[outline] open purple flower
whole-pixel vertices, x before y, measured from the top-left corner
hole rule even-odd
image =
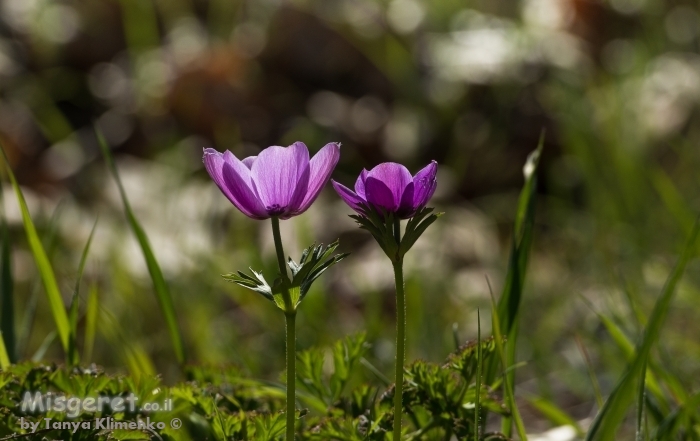
[[[340,143],[328,143],[311,160],[306,145],[301,142],[296,142],[288,147],[272,146],[265,149],[257,156],[247,157],[241,161],[228,150],[222,153],[210,148],[204,149],[203,161],[208,172],[222,192],[239,210],[249,217],[262,220],[272,217],[287,219],[305,212],[316,198],[328,180],[339,159]]]
[[[435,192],[436,186],[437,161],[433,161],[414,176],[412,176],[406,167],[400,164],[388,162],[380,164],[369,171],[363,169],[355,184],[355,192],[333,180],[332,184],[337,192],[346,203],[357,212],[364,215],[360,204],[364,204],[396,214],[400,219],[407,219],[413,217],[417,211],[424,207]]]

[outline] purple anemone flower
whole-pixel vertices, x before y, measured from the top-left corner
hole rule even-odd
[[[329,178],[339,159],[340,151],[340,143],[328,143],[313,158],[309,159],[309,151],[303,142],[296,142],[288,147],[272,146],[265,149],[257,156],[247,157],[241,161],[228,150],[222,153],[210,148],[204,149],[203,161],[208,172],[224,195],[246,216],[261,220],[275,216],[285,220],[305,212],[317,197]]]
[[[333,180],[332,185],[343,200],[352,208],[359,213],[364,215],[360,204],[367,204],[397,215],[401,219],[408,219],[415,215],[417,211],[425,206],[435,191],[437,184],[436,178],[437,162],[433,161],[414,176],[412,176],[406,167],[400,164],[389,162],[380,164],[369,171],[363,169],[355,184],[355,192]]]

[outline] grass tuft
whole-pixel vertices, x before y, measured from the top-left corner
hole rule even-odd
[[[53,269],[42,244],[30,215],[24,196],[16,180],[5,154],[4,149],[0,146],[7,173],[16,196],[20,207],[24,228],[29,246],[43,283],[50,307],[56,326],[56,330],[64,351],[67,356],[69,353],[70,327],[66,310]]]
[[[640,342],[637,346],[634,358],[618,381],[613,391],[596,417],[586,436],[586,441],[614,441],[617,428],[626,416],[628,410],[636,395],[639,402],[639,377],[645,375],[650,352],[653,345],[658,339],[669,308],[674,296],[676,286],[681,278],[688,262],[696,253],[697,239],[700,232],[700,220],[695,223],[685,248],[674,269],[669,276],[652,312]]]
[[[96,134],[105,160],[117,184],[128,222],[137,239],[147,265],[148,270],[152,280],[158,302],[166,322],[177,361],[182,366],[186,360],[184,345],[178,325],[173,301],[169,289],[146,234],[132,210],[108,145],[105,139],[100,132],[96,130]]]

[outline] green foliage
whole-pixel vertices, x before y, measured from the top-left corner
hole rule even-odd
[[[243,378],[238,370],[211,369],[204,367],[188,367],[189,376],[200,379],[166,388],[159,378],[142,376],[137,380],[131,377],[108,375],[98,369],[62,368],[52,365],[21,363],[0,372],[0,437],[27,432],[19,427],[19,418],[44,425],[44,418],[51,418],[52,422],[87,421],[93,423],[90,430],[82,429],[73,434],[70,430],[42,430],[41,435],[51,439],[80,440],[135,439],[152,439],[148,430],[95,429],[95,419],[110,417],[117,421],[133,421],[149,419],[154,422],[166,422],[168,427],[157,432],[165,440],[213,439],[218,440],[274,440],[284,429],[284,414],[278,411],[283,404],[283,394],[279,389],[269,388],[258,382]],[[132,392],[138,399],[133,413],[127,405],[124,411],[114,411],[108,406],[104,406],[101,412],[82,411],[71,419],[66,413],[54,410],[23,412],[20,405],[26,391],[52,393],[54,397],[125,397]],[[140,402],[164,403],[172,399],[172,409],[150,412],[139,407]],[[173,418],[179,418],[184,424],[178,431],[169,426]]]
[[[150,418],[156,422],[174,414],[170,413],[150,413],[143,411],[129,412],[129,406],[122,412],[113,411],[109,406],[102,406],[102,412],[97,413],[81,411],[71,418],[66,411],[39,409],[23,411],[20,406],[26,392],[47,394],[52,393],[54,398],[60,396],[80,398],[106,396],[112,397],[119,396],[125,397],[127,393],[132,392],[139,398],[154,402],[158,401],[163,402],[168,396],[165,389],[151,389],[148,394],[140,395],[145,391],[132,389],[133,384],[127,377],[107,375],[99,369],[61,368],[54,365],[47,365],[27,363],[19,363],[0,373],[0,405],[4,412],[0,412],[0,437],[18,433],[27,433],[19,425],[19,419],[40,423],[41,435],[50,439],[80,440],[105,439],[144,439],[143,432],[137,432],[142,438],[134,438],[116,437],[112,430],[105,431],[92,425],[92,429],[82,429],[73,434],[71,430],[46,430],[44,418],[51,418],[53,422],[87,421],[94,422],[96,418],[111,417],[117,420],[134,421],[138,418]],[[159,380],[155,379],[149,385],[160,385]]]
[[[534,232],[535,205],[537,193],[537,176],[539,161],[544,143],[544,131],[540,137],[537,149],[530,154],[523,169],[525,183],[520,193],[513,229],[513,233],[506,277],[502,295],[493,309],[493,324],[499,328],[494,330],[494,334],[507,337],[506,346],[500,361],[504,371],[514,364],[517,336],[517,326],[524,287],[525,278]],[[488,384],[496,379],[499,370],[497,358],[494,358],[492,362],[486,366],[486,373],[485,378]],[[505,395],[511,399],[512,390],[508,390],[509,386],[514,387],[514,371],[509,371],[504,376]],[[510,435],[512,427],[510,421],[507,417],[503,422],[503,430],[505,434]],[[518,421],[517,408],[514,411],[519,432],[522,438],[524,434],[522,423]],[[515,405],[511,402],[511,408]]]
[[[99,312],[99,302],[97,286],[94,283],[90,288],[88,295],[86,304],[84,337],[83,352],[83,361],[86,362],[92,360],[92,355]]]
[[[496,311],[496,304],[491,291],[492,313],[492,328],[494,332],[496,350],[503,368],[502,375],[504,396],[514,420],[521,440],[526,441],[527,437],[525,431],[524,424],[520,415],[515,399],[515,385],[511,382],[512,375],[509,371],[509,365],[505,350],[502,336],[499,315]],[[510,419],[504,418],[502,421],[502,427],[505,434],[509,436],[512,428]]]
[[[289,256],[288,265],[292,272],[292,279],[288,288],[292,301],[292,305],[295,309],[306,295],[314,281],[329,268],[347,257],[347,253],[332,255],[339,244],[338,240],[326,246],[322,244],[309,246],[303,252],[298,264]],[[284,311],[286,307],[283,294],[285,291],[284,280],[278,277],[271,287],[262,274],[250,268],[253,277],[240,271],[221,275],[225,280],[254,291],[271,301]]]
[[[398,220],[393,213],[365,204],[359,204],[365,215],[348,215],[358,224],[360,228],[368,231],[392,262],[399,258],[399,241],[398,237],[400,232],[395,231],[395,227]]]
[[[97,224],[97,220],[93,226],[93,227],[83,250],[78,268],[78,272],[69,310],[69,321],[71,332],[68,357],[69,364],[74,365],[78,364],[80,359],[77,348],[77,330],[79,310],[80,301],[79,292],[80,284],[94,234]]]
[[[5,369],[9,367],[10,365],[10,360],[3,336],[2,332],[0,332],[0,369]]]
[[[473,440],[477,423],[475,409],[478,401],[480,412],[493,412],[503,416],[509,414],[508,410],[488,386],[476,384],[476,374],[479,365],[487,362],[496,355],[494,338],[490,338],[479,342],[471,342],[462,346],[448,357],[444,364],[440,365],[423,361],[417,361],[409,365],[405,370],[403,400],[405,412],[410,416],[420,436],[429,431],[439,432],[441,437],[448,437],[451,433],[460,439]],[[381,397],[381,401],[389,405],[393,399],[393,386]]]
[[[7,161],[4,151],[0,145],[0,151],[3,157],[6,170],[20,207],[24,228],[31,251],[45,289],[60,341],[67,356],[69,354],[70,328],[68,318],[55,275],[55,274],[38,234],[35,226],[28,209],[24,196],[14,175]]]
[[[173,301],[167,284],[144,229],[135,216],[132,210],[115,164],[111,154],[109,145],[100,132],[96,131],[100,148],[110,170],[116,182],[128,222],[140,246],[153,283],[157,299],[166,322],[175,354],[177,359],[180,364],[184,363],[186,359],[184,346],[178,324]]]
[[[350,215],[356,222],[360,228],[370,232],[379,245],[392,262],[400,260],[412,247],[429,226],[445,213],[432,213],[435,209],[425,207],[419,210],[406,224],[403,238],[400,237],[400,232],[395,229],[399,220],[394,214],[367,204],[359,204],[365,215]]]
[[[528,397],[527,399],[530,404],[535,408],[553,424],[557,426],[570,426],[574,428],[578,437],[583,436],[584,432],[577,421],[561,409],[555,404],[548,400],[542,397]]]
[[[0,238],[1,242],[0,247],[0,337],[2,348],[0,352],[0,358],[8,361],[14,361],[16,356],[15,343],[15,327],[14,310],[13,287],[10,242],[6,223],[4,217],[0,221]],[[6,367],[1,364],[0,367]]]
[[[332,256],[339,244],[338,240],[325,247],[321,244],[317,246],[312,246],[304,250],[298,264],[289,257],[288,264],[292,272],[293,277],[291,282],[293,287],[299,287],[299,298],[296,303],[302,301],[308,292],[312,284],[323,272],[349,255],[348,253],[339,254]]]
[[[17,335],[16,350],[18,358],[29,352],[29,340],[33,330],[37,322],[36,318],[39,307],[42,282],[36,280],[32,283],[30,294],[21,316],[19,327],[19,331]],[[58,231],[59,225],[59,221],[63,212],[63,206],[60,202],[53,211],[47,225],[44,226],[44,231],[41,232],[40,239],[48,257],[51,258],[57,251],[59,243],[59,236]],[[56,339],[56,330],[50,330],[46,336],[44,342],[51,342]],[[43,347],[44,343],[36,350],[32,359],[37,360],[36,356],[45,352],[48,347]]]
[[[430,225],[445,213],[432,213],[434,209],[432,208],[422,208],[411,218],[407,222],[403,238],[399,247],[399,254],[402,256],[406,254]]]
[[[502,295],[498,302],[498,312],[501,323],[503,335],[508,336],[515,325],[518,315],[524,284],[530,249],[533,239],[533,233],[537,187],[537,173],[545,136],[542,133],[537,149],[530,154],[523,169],[525,184],[520,194],[515,219],[508,270]]]
[[[697,254],[697,239],[700,232],[700,222],[696,222],[688,240],[684,251],[674,269],[668,278],[662,292],[657,301],[648,322],[641,340],[638,345],[633,359],[624,373],[618,381],[612,393],[596,417],[586,437],[587,441],[615,439],[618,426],[627,414],[629,406],[637,395],[638,399],[638,412],[642,412],[644,385],[648,361],[652,346],[658,338],[679,281],[689,260]],[[638,413],[638,427],[641,427],[639,422],[641,418]]]
[[[86,369],[27,363],[20,363],[0,372],[0,432],[0,436],[27,432],[19,427],[19,420],[35,422],[51,417],[53,421],[93,422],[98,418],[110,417],[117,421],[150,420],[169,424],[166,428],[157,431],[164,440],[198,439],[271,441],[280,439],[285,429],[284,401],[285,393],[282,387],[250,379],[243,370],[234,366],[185,366],[187,380],[169,387],[162,384],[159,377],[141,375],[137,378],[119,375],[109,375],[96,368]],[[336,342],[329,348],[312,348],[299,353],[298,382],[307,393],[301,398],[315,410],[302,409],[296,416],[300,421],[297,437],[301,440],[343,440],[384,441],[391,430],[393,414],[391,406],[392,387],[379,398],[380,388],[363,382],[362,360],[370,348],[363,333]],[[479,344],[470,342],[451,354],[442,365],[418,361],[406,368],[404,405],[412,420],[413,439],[442,439],[448,433],[471,441],[476,397],[475,368],[478,364],[477,354],[482,353],[485,360],[494,355],[494,340],[489,338]],[[56,396],[76,397],[125,396],[131,392],[138,398],[136,409],[116,411],[107,406],[97,413],[83,410],[71,418],[64,412],[46,409],[42,412],[23,412],[20,405],[26,391],[52,393]],[[69,429],[44,430],[41,435],[67,440],[150,439],[147,430],[108,429],[80,430],[73,434]],[[505,415],[507,410],[487,388],[482,387],[479,398],[482,409]],[[138,404],[148,402],[164,403],[170,399],[173,408],[157,412],[146,412]],[[177,431],[169,426],[175,417],[184,423]]]
[[[362,359],[366,354],[369,346],[366,342],[366,335],[362,333],[357,335],[348,337],[334,344],[330,352],[333,369],[329,375],[324,372],[327,351],[320,348],[313,348],[297,353],[297,380],[303,389],[311,395],[310,404],[314,405],[320,410],[333,414],[333,408],[341,408],[351,413],[352,401],[357,401],[359,397],[351,397],[345,393],[352,374],[358,367]]]
[[[223,278],[228,281],[257,292],[262,295],[267,299],[277,304],[284,310],[284,304],[279,304],[275,302],[275,298],[273,294],[273,289],[266,280],[263,275],[250,268],[250,270],[253,276],[246,274],[241,271],[237,271],[236,273],[230,273],[222,275]]]

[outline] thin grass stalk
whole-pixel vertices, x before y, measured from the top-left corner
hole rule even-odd
[[[65,354],[68,355],[69,351],[70,329],[67,313],[55,275],[54,271],[46,252],[42,244],[33,221],[30,214],[23,194],[9,164],[8,160],[1,145],[0,151],[4,160],[6,170],[20,207],[21,214],[28,243],[31,251],[41,279],[42,280],[61,344]]]
[[[514,393],[514,385],[510,383],[508,373],[509,366],[507,364],[507,359],[503,342],[502,334],[500,330],[501,326],[498,315],[496,303],[490,283],[487,277],[491,299],[492,309],[492,326],[497,352],[503,368],[502,376],[503,380],[504,396],[508,404],[516,429],[521,441],[526,441],[527,437],[524,425],[518,408],[516,404]]]
[[[102,134],[96,129],[97,139],[108,167],[112,174],[117,185],[127,219],[142,251],[154,288],[158,302],[166,323],[175,355],[181,367],[186,363],[186,355],[181,333],[178,323],[173,300],[161,269],[150,244],[148,237],[132,210],[125,190],[122,184],[120,176],[111,154],[110,148]]]
[[[610,441],[614,439],[619,425],[627,415],[629,407],[634,401],[639,378],[638,374],[644,376],[652,347],[658,339],[679,282],[690,259],[697,255],[697,243],[700,232],[700,220],[698,218],[688,239],[684,250],[667,280],[650,316],[641,340],[638,345],[633,359],[630,363],[594,420],[586,436],[586,441]]]
[[[3,217],[0,226],[0,239],[2,242],[0,249],[0,332],[2,335],[3,344],[9,361],[12,362],[16,361],[16,348],[15,321],[12,270],[10,243],[6,222]]]
[[[476,384],[475,407],[474,436],[475,441],[479,441],[481,408],[480,407],[480,397],[482,369],[482,357],[481,336],[480,315],[480,311],[477,307],[477,363]]]

